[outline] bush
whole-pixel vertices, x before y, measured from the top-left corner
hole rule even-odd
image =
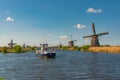
[[[17,54],[18,53],[22,52],[22,47],[20,45],[16,45],[15,47],[14,45],[14,50]]]
[[[62,50],[68,50],[68,46],[64,46],[63,45]]]
[[[36,48],[35,47],[31,47],[31,50],[35,50]]]
[[[3,47],[2,48],[2,53],[5,53],[3,54],[7,53],[7,47],[5,46]]]
[[[90,46],[88,45],[84,45],[82,48],[83,51],[87,51],[88,50]]]
[[[76,50],[80,50],[80,47],[79,46],[75,46],[74,49]]]

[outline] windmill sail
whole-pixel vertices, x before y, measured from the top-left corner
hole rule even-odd
[[[92,30],[94,34],[96,34],[94,22],[92,24]]]
[[[77,40],[74,40],[75,43]]]
[[[93,36],[94,35],[91,35],[87,36],[82,37],[84,38],[88,38]]]
[[[71,40],[73,41],[72,34],[71,36]]]
[[[103,32],[101,33],[96,34],[99,36],[102,35],[106,35],[110,33],[107,32]]]

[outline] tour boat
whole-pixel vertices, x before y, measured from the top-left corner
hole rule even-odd
[[[40,56],[50,58],[55,58],[56,55],[55,50],[49,48],[48,45],[49,44],[40,44],[40,49],[36,50],[36,54],[40,54]]]

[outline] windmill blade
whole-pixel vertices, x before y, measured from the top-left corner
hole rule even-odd
[[[13,39],[11,39],[10,43],[12,44],[13,43]]]
[[[88,38],[93,36],[94,35],[91,35],[87,36],[82,37],[84,38]]]
[[[75,43],[77,40],[74,40]]]
[[[96,34],[98,35],[98,36],[110,34],[107,32],[103,32],[101,33]]]
[[[92,30],[94,34],[96,34],[94,22],[92,24]]]
[[[71,36],[71,40],[73,40],[72,35],[69,36]]]

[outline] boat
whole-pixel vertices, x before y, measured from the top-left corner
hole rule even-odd
[[[40,56],[50,58],[55,58],[56,54],[55,50],[51,48],[48,47],[48,44],[40,44],[40,48],[36,50],[35,54],[36,52],[36,54],[40,54]]]

